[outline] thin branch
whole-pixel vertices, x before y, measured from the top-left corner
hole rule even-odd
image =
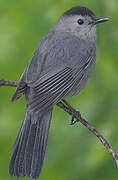
[[[75,110],[75,109],[72,108],[70,104],[69,104],[64,100],[63,99],[64,104],[61,102],[58,103],[57,106],[64,110],[66,112],[74,118],[77,120],[73,122],[76,123],[74,122],[79,122],[81,123],[91,131],[94,135],[98,137],[98,138],[101,142],[106,148],[108,151],[112,156],[115,161],[115,162],[118,168],[118,157],[117,155],[109,144],[101,134],[89,123],[83,118],[81,116],[80,112]],[[15,87],[19,84],[18,83],[14,81],[0,80],[0,86],[10,86]]]
[[[80,122],[91,131],[94,135],[98,137],[98,138],[101,142],[107,149],[108,151],[112,156],[115,161],[115,162],[117,166],[118,169],[118,157],[117,155],[109,144],[101,134],[89,123],[83,118],[82,119],[81,115],[79,111],[77,111],[71,107],[72,108],[69,108],[66,106],[61,102],[60,101],[57,105],[62,109],[72,116],[74,116],[76,118],[77,122]]]
[[[0,79],[0,86],[7,86],[16,87],[18,83],[14,81],[11,81]]]

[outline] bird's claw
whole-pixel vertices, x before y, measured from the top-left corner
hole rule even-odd
[[[78,122],[74,116],[72,116],[72,119],[70,125],[74,125],[77,121]]]

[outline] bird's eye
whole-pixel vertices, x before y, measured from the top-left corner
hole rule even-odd
[[[78,24],[82,25],[84,22],[82,19],[80,19],[76,22],[78,22]]]

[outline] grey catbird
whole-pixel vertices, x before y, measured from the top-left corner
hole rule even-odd
[[[84,88],[88,81],[94,70],[96,59],[96,24],[110,20],[107,18],[97,18],[93,12],[87,8],[83,7],[77,6],[65,12],[61,17],[57,23],[51,30],[46,37],[41,40],[34,54],[24,72],[21,77],[16,90],[12,98],[12,101],[16,101],[23,94],[25,94],[27,107],[27,111],[23,122],[20,130],[11,151],[11,159],[9,168],[9,172],[11,176],[16,176],[17,178],[27,176],[32,179],[38,178],[40,174],[45,157],[46,149],[47,147],[50,122],[54,105],[65,98],[70,97],[77,94]]]

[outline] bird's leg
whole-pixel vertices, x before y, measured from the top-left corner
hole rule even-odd
[[[79,121],[75,118],[75,111],[72,107],[66,100],[62,100],[66,106],[70,109],[71,109],[72,113],[72,117],[70,125],[73,125]]]

